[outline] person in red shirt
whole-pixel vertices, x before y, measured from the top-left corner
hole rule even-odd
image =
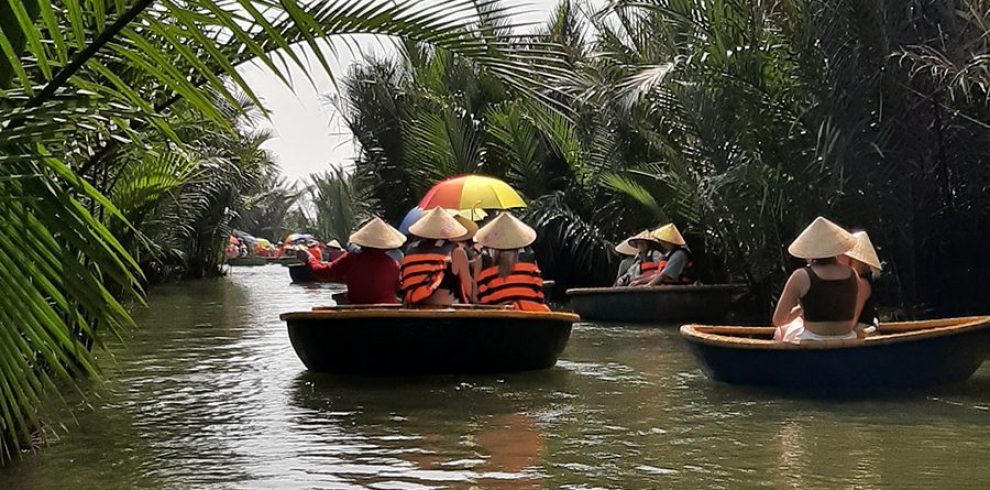
[[[350,242],[361,247],[361,251],[356,253],[346,252],[331,263],[322,263],[306,251],[299,251],[296,256],[307,265],[317,279],[324,281],[340,281],[347,285],[347,299],[353,305],[372,304],[398,304],[397,294],[399,286],[399,264],[387,255],[388,251],[401,247],[407,238],[397,230],[376,217],[350,236]]]

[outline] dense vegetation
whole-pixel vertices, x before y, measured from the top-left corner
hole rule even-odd
[[[231,226],[244,225],[268,231],[278,229],[287,210],[258,205],[275,189],[290,199],[295,192],[280,185],[270,158],[259,146],[268,136],[252,128],[251,122],[264,114],[264,107],[235,67],[251,60],[271,70],[288,84],[288,66],[297,65],[305,74],[314,68],[291,47],[297,43],[318,54],[327,38],[365,33],[393,36],[436,46],[488,68],[515,87],[531,86],[530,62],[542,48],[528,53],[488,35],[479,26],[502,22],[513,13],[483,1],[455,0],[424,7],[415,1],[363,0],[15,0],[0,2],[0,282],[5,293],[0,300],[0,462],[36,436],[43,406],[62,384],[79,389],[83,380],[98,375],[94,356],[103,341],[131,323],[126,305],[140,300],[146,280],[175,272],[197,277],[216,273]],[[326,58],[317,54],[317,69],[331,70]]]
[[[617,0],[599,11],[582,11],[576,2],[564,1],[542,29],[517,43],[544,41],[559,43],[572,74],[553,96],[568,111],[556,112],[521,97],[485,69],[437,49],[409,43],[398,57],[369,60],[351,69],[339,104],[362,148],[354,174],[381,203],[379,211],[397,222],[432,181],[451,174],[477,172],[504,177],[531,201],[530,219],[541,228],[543,265],[558,281],[600,283],[610,281],[609,246],[639,229],[672,220],[685,230],[709,281],[743,280],[751,284],[759,302],[767,308],[794,262],[785,255],[786,244],[817,215],[828,215],[849,227],[868,229],[887,265],[881,288],[884,304],[910,316],[986,312],[981,285],[990,279],[982,238],[990,232],[988,127],[990,3],[979,0],[793,0],[766,2],[734,0]],[[511,30],[496,28],[492,34],[509,39]]]

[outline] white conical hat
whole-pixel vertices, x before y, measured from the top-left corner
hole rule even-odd
[[[800,234],[788,248],[788,252],[795,257],[809,260],[836,257],[845,253],[853,248],[857,240],[847,231],[826,218],[818,217]]]
[[[658,240],[676,245],[683,246],[687,243],[675,225],[672,223],[659,228],[653,232],[653,237]]]
[[[400,247],[406,242],[406,237],[396,229],[389,225],[379,218],[375,217],[357,231],[352,234],[349,239],[351,243],[355,244],[362,247],[385,250],[395,249]]]
[[[479,230],[475,236],[475,241],[485,247],[498,250],[515,250],[527,247],[533,243],[537,237],[536,231],[509,213],[504,212]]]
[[[634,256],[638,254],[638,250],[630,244],[631,236],[614,247],[616,252],[622,255],[630,256]]]
[[[882,270],[882,265],[877,253],[868,234],[864,231],[860,231],[852,234],[856,241],[855,247],[845,253],[845,255],[869,266],[878,272]]]
[[[338,249],[342,249],[343,248],[340,244],[338,240],[333,240],[328,243],[327,242],[327,247],[332,248]]]
[[[417,221],[409,227],[409,232],[418,237],[433,240],[448,240],[460,238],[467,234],[468,230],[454,219],[450,215],[445,209],[437,207],[431,210],[424,215]]]

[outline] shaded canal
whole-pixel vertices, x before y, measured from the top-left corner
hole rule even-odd
[[[307,374],[292,350],[278,313],[329,303],[330,289],[290,286],[284,268],[272,266],[254,269],[235,269],[229,278],[155,288],[149,308],[135,313],[141,327],[106,365],[109,382],[92,401],[93,410],[78,412],[78,426],[66,418],[67,431],[42,451],[0,471],[1,489],[212,488],[494,488],[517,489],[542,488],[986,488],[990,473],[990,364],[986,364],[970,382],[950,388],[868,401],[801,400],[713,383],[702,375],[674,329],[578,326],[558,367],[546,372],[501,376],[388,379],[345,379]]]

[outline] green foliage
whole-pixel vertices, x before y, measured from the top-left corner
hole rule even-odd
[[[140,265],[178,261],[191,276],[207,275],[219,269],[223,243],[236,219],[274,220],[255,215],[252,208],[273,177],[270,159],[259,147],[268,136],[249,129],[253,112],[265,113],[259,99],[235,68],[253,59],[288,83],[288,68],[294,64],[308,74],[312,69],[291,46],[303,45],[315,54],[322,69],[330,71],[322,49],[327,38],[372,33],[441,46],[456,58],[465,57],[492,70],[501,81],[539,98],[530,64],[520,60],[538,54],[548,63],[544,72],[560,74],[545,46],[512,46],[478,28],[478,19],[491,26],[503,24],[513,12],[472,0],[455,0],[424,9],[417,1],[367,0],[153,0],[77,1],[14,0],[0,3],[0,205],[0,277],[8,293],[0,306],[0,460],[18,450],[39,424],[39,412],[58,381],[75,387],[80,377],[97,377],[93,351],[105,334],[113,335],[130,322],[122,304],[140,298]]]

